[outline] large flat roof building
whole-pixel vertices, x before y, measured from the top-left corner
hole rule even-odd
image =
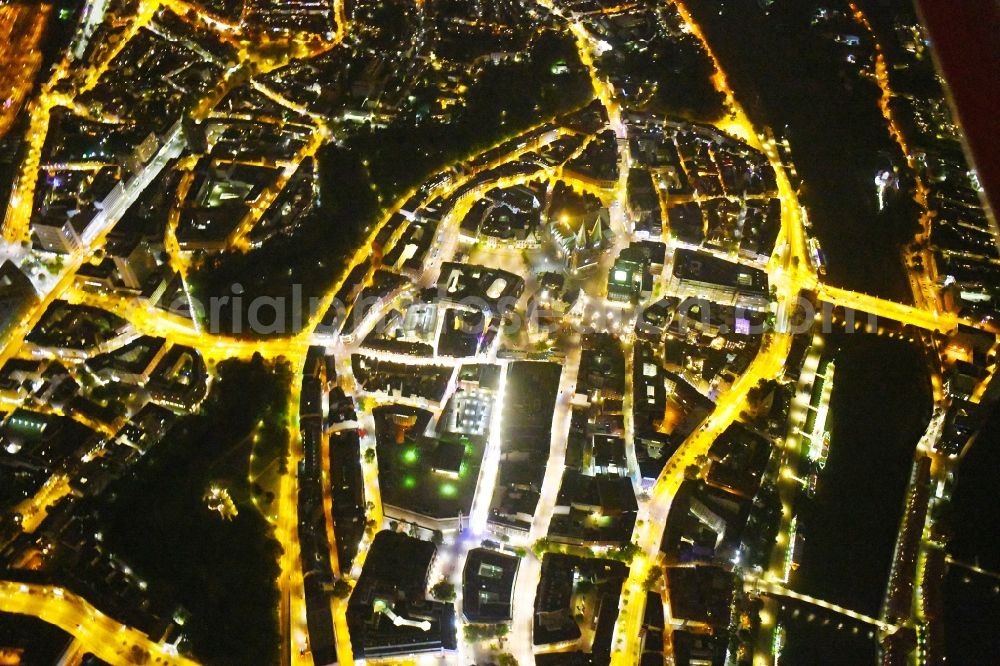
[[[761,307],[766,306],[768,299],[768,275],[762,270],[722,259],[707,253],[681,248],[675,252],[671,283],[676,289],[722,303],[751,305]]]

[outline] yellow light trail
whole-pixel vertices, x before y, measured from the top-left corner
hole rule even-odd
[[[278,584],[280,595],[279,620],[282,639],[283,663],[308,665],[312,663],[303,653],[308,637],[306,618],[303,572],[301,566],[301,549],[298,537],[298,479],[295,471],[303,455],[298,418],[301,389],[301,381],[293,381],[287,408],[290,416],[290,435],[288,472],[282,476],[279,494],[278,519],[275,535],[282,547],[282,555],[279,561],[280,573]],[[299,378],[304,362],[304,349],[298,354],[289,358],[294,376]]]
[[[872,314],[879,317],[942,333],[949,333],[955,330],[961,321],[955,314],[946,312],[939,313],[852,291],[823,284],[818,286],[818,296],[837,305]]]
[[[180,666],[196,666],[196,662],[178,655],[173,645],[151,641],[147,635],[120,623],[109,617],[80,597],[60,588],[31,584],[2,581],[0,585],[0,611],[32,616],[59,627],[71,635],[97,657],[107,662],[115,664],[143,664],[155,661],[161,664]]]
[[[625,645],[612,656],[612,664],[624,666],[638,663],[640,630],[645,600],[643,583],[648,573],[647,563],[655,557],[672,500],[685,478],[684,472],[699,456],[706,455],[714,441],[743,409],[748,391],[760,381],[780,374],[791,343],[791,336],[775,332],[747,370],[728,391],[720,397],[713,412],[699,430],[692,434],[673,455],[654,487],[647,506],[647,514],[633,537],[643,554],[632,563],[615,632],[616,644]],[[703,34],[682,2],[674,2],[679,14],[691,32],[701,43],[716,69],[711,82],[723,93],[731,113],[717,125],[721,129],[742,139],[765,154],[774,169],[782,203],[782,236],[790,247],[783,262],[775,255],[769,263],[768,270],[777,289],[778,305],[787,309],[797,296],[801,286],[797,276],[804,271],[808,277],[808,256],[798,201],[772,143],[763,142],[735,98],[718,61]]]
[[[71,289],[61,295],[67,302],[101,308],[127,320],[136,331],[144,335],[165,338],[176,344],[192,347],[206,357],[215,358],[249,358],[258,352],[262,357],[271,359],[283,357],[295,360],[308,346],[308,341],[302,337],[282,338],[272,338],[260,340],[238,338],[221,334],[213,334],[197,328],[192,320],[151,307],[148,303],[137,299],[98,294],[80,289]]]
[[[338,277],[320,301],[319,306],[304,329],[303,333],[310,340],[314,331],[320,326],[322,319],[353,269],[371,258],[371,249],[378,234],[382,229],[412,196],[417,193],[418,188],[412,188],[396,200],[382,215],[379,221],[372,225],[365,238],[360,242],[356,251],[345,264]],[[454,177],[453,182],[447,182],[437,186],[427,194],[424,200],[429,200],[437,196],[445,198],[476,176],[503,164],[517,159],[523,153],[538,149],[540,145],[535,145],[531,142],[525,147],[496,159],[487,164]],[[467,159],[486,154],[507,142],[514,137],[507,137],[473,155]],[[519,136],[528,136],[540,129],[545,123],[541,123],[524,131]],[[369,270],[369,280],[375,267]],[[402,233],[401,229],[396,232],[396,238]]]
[[[33,496],[22,501],[14,508],[14,513],[21,515],[21,528],[24,533],[31,534],[38,528],[48,515],[48,511],[71,492],[69,478],[62,474],[53,474]]]
[[[875,81],[880,90],[879,107],[887,123],[889,134],[898,145],[914,179],[915,187],[914,199],[921,211],[919,219],[920,229],[916,239],[919,242],[926,242],[930,239],[932,215],[928,205],[929,190],[922,177],[920,169],[911,152],[891,105],[891,101],[894,95],[890,85],[886,58],[872,26],[867,17],[856,3],[852,1],[848,3],[855,18],[869,34],[873,41],[875,53]],[[920,252],[925,272],[918,272],[907,265],[915,302],[936,313],[938,309],[938,296],[935,284],[936,262],[934,255],[928,247]]]
[[[684,442],[658,480],[646,512],[660,520],[645,519],[634,537],[643,552],[633,561],[627,586],[631,593],[623,605],[615,635],[627,646],[613,657],[614,663],[635,663],[644,598],[641,587],[661,535],[672,498],[683,481],[685,468],[708,450],[717,436],[735,419],[744,405],[746,393],[761,379],[778,375],[789,348],[790,336],[776,333],[748,370],[721,399],[701,429]],[[683,4],[677,3],[681,16],[704,45],[715,66],[714,85],[723,93],[732,112],[717,126],[764,152],[775,168],[782,207],[781,239],[789,248],[785,257],[774,256],[768,266],[781,303],[789,303],[803,286],[814,287],[817,279],[810,269],[800,206],[771,141],[761,139],[736,101],[719,64]],[[258,352],[267,357],[285,356],[298,367],[326,308],[320,308],[302,332],[287,338],[253,341],[199,332],[192,322],[126,299],[113,299],[74,290],[67,297],[78,302],[88,302],[128,318],[139,331],[191,346],[211,358],[246,357]],[[282,476],[276,533],[284,549],[281,566],[283,648],[291,663],[309,663],[296,647],[307,645],[302,575],[297,534],[297,482],[293,473]],[[26,230],[38,161],[52,107],[71,104],[73,100],[45,91],[32,113],[32,148],[36,148],[34,166],[29,158],[23,166],[3,232]],[[823,297],[840,304],[863,304],[862,309],[903,321],[917,321],[936,326],[943,321],[936,314],[842,290],[821,286]],[[577,20],[567,19],[596,95],[606,107],[613,126],[620,130],[620,113],[611,87],[600,75],[593,60],[594,39]],[[400,198],[371,230],[366,243],[361,244],[324,300],[327,307],[353,267],[369,258],[371,241],[412,192]],[[506,155],[438,187],[430,196],[450,194],[477,174],[513,159],[532,146]],[[371,517],[381,522],[382,514],[376,469],[365,465],[366,498],[374,504]],[[341,659],[350,660],[350,646],[344,616],[345,604],[333,604]],[[127,39],[99,67],[89,68],[81,89],[92,87]],[[130,23],[131,37],[161,3],[143,2],[139,15]],[[303,154],[296,157],[296,163],[326,140],[325,125],[319,125]],[[188,266],[168,234],[168,248],[172,264],[184,275]],[[293,470],[302,453],[297,431],[293,434],[289,467]],[[337,43],[347,32],[342,1],[335,2],[338,19]],[[348,580],[358,575],[366,554],[363,546],[351,572],[343,572]],[[577,188],[600,191],[606,201],[609,192],[576,178]],[[294,388],[290,402],[291,413],[298,413],[298,386]],[[241,60],[253,60],[256,54],[241,47]],[[53,294],[61,293],[72,278],[72,270]],[[213,103],[206,99],[197,112],[207,114]],[[206,20],[212,27],[223,32],[231,28]],[[462,201],[464,206],[479,192],[479,188]],[[295,109],[295,104],[281,97],[282,105]],[[240,239],[253,226],[238,229]],[[36,321],[45,308],[40,306],[34,315]],[[226,86],[221,84],[216,92],[223,95]],[[268,97],[280,98],[277,94],[267,90]],[[557,13],[550,3],[542,3]],[[497,186],[495,181],[482,187]],[[31,319],[22,329],[30,328]]]
[[[721,395],[714,410],[702,426],[686,440],[673,455],[651,491],[647,512],[633,539],[643,554],[633,561],[626,585],[629,595],[623,603],[616,629],[616,638],[626,647],[612,656],[612,665],[630,665],[637,662],[641,624],[645,599],[643,583],[648,573],[647,565],[658,549],[672,500],[685,479],[685,470],[701,456],[706,455],[717,437],[731,424],[745,407],[747,393],[763,379],[772,378],[780,373],[791,344],[791,335],[774,334],[766,350],[761,352],[728,392]]]
[[[52,11],[52,3],[45,2],[38,5],[17,3],[0,6],[0,90],[6,91],[6,97],[0,106],[0,138],[9,131],[29,94],[42,61],[42,51],[39,46]]]
[[[229,240],[229,244],[232,249],[247,251],[250,247],[246,237],[252,230],[283,190],[302,162],[308,158],[314,156],[323,143],[329,138],[329,132],[321,125],[313,133],[310,139],[297,153],[276,180],[274,184],[261,194],[259,200],[253,205],[244,218],[233,232]]]
[[[308,343],[308,331],[294,338],[256,341],[203,334],[192,322],[127,299],[101,296],[71,288],[76,267],[85,259],[81,254],[33,312],[7,334],[1,360],[9,357],[52,300],[70,290],[66,295],[71,302],[87,302],[125,317],[143,333],[165,337],[175,343],[189,345],[208,357],[248,357],[258,352],[267,357],[284,356],[300,369]],[[173,647],[152,643],[143,634],[113,622],[83,600],[60,591],[20,586],[4,596],[5,610],[29,614],[58,625],[73,634],[93,652],[110,663],[144,662],[143,653],[149,653],[162,663],[188,664],[192,661],[177,657]],[[286,663],[308,663],[297,650],[290,650],[293,638],[304,647],[306,638],[303,584],[297,536],[297,485],[293,473],[282,476],[277,533],[283,548],[281,563],[281,609],[283,648],[288,656]],[[48,127],[52,107],[73,105],[72,97],[51,92],[69,73],[65,62],[56,71],[31,109],[28,156],[21,166],[4,224],[4,237],[12,241],[27,238],[39,162]],[[111,62],[141,27],[150,21],[161,3],[145,0],[120,41],[108,52],[100,65],[88,67],[76,92],[92,89]],[[68,493],[68,482],[56,475],[23,508],[25,530],[32,531],[44,518],[46,509]],[[194,111],[195,116],[205,115],[227,88],[224,82]],[[296,432],[292,438],[289,466],[293,470],[301,456],[301,444]],[[175,236],[170,248],[171,263],[183,274],[188,266],[178,255]],[[327,136],[321,127],[305,150],[314,150]],[[298,390],[292,392],[289,410],[298,413]],[[338,42],[346,33],[346,23],[338,24]],[[336,0],[337,11],[343,19],[343,2]],[[91,247],[100,246],[104,235],[91,242]]]
[[[42,152],[48,132],[52,109],[58,106],[71,107],[73,95],[67,95],[56,91],[56,86],[68,76],[69,65],[65,60],[54,68],[52,76],[42,87],[40,94],[30,107],[29,127],[26,137],[28,145],[25,158],[20,167],[15,181],[3,224],[3,238],[10,243],[30,240],[30,223],[34,201],[35,190]],[[88,66],[84,71],[83,83],[76,89],[75,93],[83,92],[93,87],[111,62],[140,28],[151,20],[155,10],[160,4],[156,1],[144,0],[140,5],[138,13],[130,22],[120,41],[115,45],[100,64]]]

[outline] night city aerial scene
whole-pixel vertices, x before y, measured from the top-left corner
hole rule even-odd
[[[1000,666],[1000,235],[1000,0],[0,0],[0,666],[389,666]]]

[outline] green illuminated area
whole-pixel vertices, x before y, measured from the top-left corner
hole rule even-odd
[[[432,414],[424,410],[401,406],[383,406],[373,410],[376,426],[376,445],[379,464],[379,483],[384,503],[436,518],[454,517],[460,512],[464,515],[469,515],[485,447],[485,438],[450,435],[439,437],[426,431]]]

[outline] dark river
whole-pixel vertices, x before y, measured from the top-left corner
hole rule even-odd
[[[922,435],[931,412],[930,383],[921,352],[911,344],[879,336],[837,334],[828,338],[828,349],[835,357],[834,385],[828,426],[831,432],[830,454],[813,499],[804,501],[799,512],[799,530],[805,535],[795,558],[800,567],[791,574],[791,588],[870,616],[878,617],[887,581],[915,446]],[[793,618],[794,605],[785,610],[787,640],[783,664],[873,664],[877,650],[874,639],[869,637],[870,627],[812,607],[800,606],[798,616]]]

